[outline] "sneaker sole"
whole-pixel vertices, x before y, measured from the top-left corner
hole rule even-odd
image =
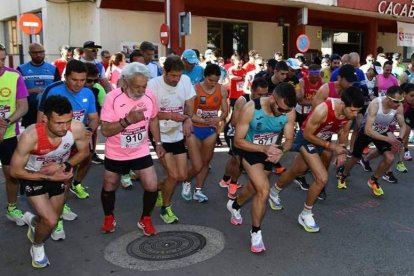
[[[228,188],[229,184],[223,184],[219,183],[219,186],[222,188]]]
[[[389,183],[398,183],[398,181],[392,181],[385,177],[382,177],[383,180]]]
[[[14,223],[18,226],[22,226],[26,225],[26,224],[22,218],[14,218],[7,214],[6,213],[6,217],[11,221],[16,222]]]
[[[309,189],[303,186],[302,187],[302,183],[296,180],[294,180],[294,184],[295,183],[299,186],[301,190],[306,191]]]
[[[108,231],[106,231],[102,230],[102,227],[101,229],[101,233],[104,234],[111,233],[115,232],[116,226],[116,221],[114,221],[113,227],[114,228]]]
[[[275,205],[271,199],[269,198],[268,200],[270,208],[273,210],[278,211],[283,209],[283,206],[279,206]]]
[[[50,263],[48,259],[46,263],[47,264],[40,264],[36,263],[33,259],[33,253],[31,249],[30,252],[32,259],[32,267],[40,269],[38,268],[44,268],[50,265]]]
[[[89,198],[89,195],[84,197],[80,197],[76,192],[71,189],[69,190],[75,195],[76,195],[77,198],[81,199],[85,199]]]
[[[53,237],[53,235],[51,235],[51,239],[55,241],[65,240],[66,236],[65,238],[65,234],[60,237]]]
[[[299,214],[298,221],[298,223],[303,227],[306,232],[311,233],[316,233],[320,231],[320,228],[318,228],[316,229],[307,227],[301,218]]]
[[[257,254],[257,253],[261,253],[265,251],[266,251],[266,250],[265,246],[264,246],[260,248],[256,248],[252,246],[251,246],[250,250],[252,251],[250,252]]]
[[[376,197],[380,197],[384,195],[384,193],[378,194],[380,195],[375,194],[373,189],[370,183],[369,182],[368,180],[367,184],[371,190],[372,194]]]
[[[179,223],[177,222],[179,221],[178,218],[174,219],[175,220],[169,221],[165,220],[163,216],[160,214],[161,219],[167,224]]]

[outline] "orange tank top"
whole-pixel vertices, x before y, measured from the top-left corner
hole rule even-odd
[[[217,84],[213,93],[209,94],[204,91],[200,83],[198,83],[195,87],[197,95],[195,99],[194,106],[194,110],[196,115],[202,118],[218,117],[218,111],[220,110],[222,98],[221,93],[221,86]],[[200,124],[194,122],[193,125],[200,127],[206,127],[206,125]]]

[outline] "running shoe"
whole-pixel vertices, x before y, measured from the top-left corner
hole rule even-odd
[[[182,184],[182,190],[181,195],[184,200],[189,201],[190,201],[192,197],[191,194],[191,182],[184,181]]]
[[[319,232],[320,228],[316,223],[311,212],[306,212],[302,211],[299,215],[298,217],[298,221],[300,225],[302,225],[305,230],[306,231],[312,233]]]
[[[203,193],[201,189],[196,189],[193,195],[193,199],[199,202],[199,203],[203,203],[208,201],[208,197]]]
[[[307,191],[309,189],[310,185],[307,183],[306,178],[305,176],[299,176],[301,177],[297,177],[294,179],[294,183],[296,183],[302,190]]]
[[[75,185],[77,186],[71,185],[70,191],[76,195],[79,199],[84,199],[89,198],[89,194],[82,185],[80,182],[79,184]]]
[[[57,224],[55,228],[51,234],[51,237],[54,241],[65,240],[65,232],[63,226],[63,220],[61,219],[59,219]]]
[[[338,182],[337,187],[339,189],[347,189],[347,185],[346,178],[345,176],[342,176],[338,178]]]
[[[33,220],[35,217],[35,215],[28,211],[24,213],[23,218],[22,218],[24,222],[28,225],[27,237],[32,244],[34,241],[34,234],[35,228],[33,225]]]
[[[403,161],[399,161],[401,162],[397,162],[396,168],[397,170],[398,171],[402,173],[407,173],[408,171],[408,170]]]
[[[324,187],[318,196],[318,199],[321,200],[326,200],[327,196],[326,192],[325,187]]]
[[[114,215],[108,215],[104,217],[104,223],[102,227],[101,228],[101,232],[104,233],[113,233],[115,230],[116,225],[116,221]]]
[[[265,246],[263,242],[261,230],[257,231],[259,232],[251,232],[251,252],[256,253],[260,253],[266,250]]]
[[[235,199],[237,196],[238,184],[229,184],[228,189],[228,198],[233,199]]]
[[[367,183],[368,185],[372,190],[372,193],[376,196],[380,196],[384,195],[384,191],[383,190],[380,186],[379,183],[371,178],[370,177]]]
[[[92,157],[91,163],[92,162],[94,164],[103,164],[104,162],[104,160],[99,157],[95,152]]]
[[[162,191],[160,190],[158,190],[157,193],[156,206],[157,207],[162,207],[163,203]]]
[[[239,210],[234,209],[232,206],[234,202],[234,200],[228,200],[227,205],[226,204],[227,209],[231,214],[231,216],[230,223],[234,225],[241,225],[242,223],[242,217],[240,212],[240,208]]]
[[[279,194],[279,193],[276,192],[276,188],[274,187],[273,186],[270,190],[269,197],[268,201],[271,208],[271,209],[276,210],[282,210],[283,208]]]
[[[165,223],[170,224],[177,222],[178,222],[179,219],[178,218],[173,212],[171,206],[169,206],[164,209],[161,210],[161,212],[160,216]]]
[[[398,181],[398,179],[394,176],[393,172],[386,172],[382,177],[382,179],[390,183],[397,183]]]
[[[364,171],[368,172],[372,172],[372,169],[369,163],[369,161],[365,161],[362,157],[359,162],[359,163],[362,167]]]
[[[120,183],[121,181],[121,186],[125,189],[130,189],[134,186],[133,185],[130,174],[128,173],[129,174],[122,175],[121,178]]]
[[[30,251],[30,252],[32,259],[32,266],[35,268],[42,268],[46,267],[50,264],[48,259],[45,253],[44,246],[45,245],[38,246],[32,245]]]
[[[219,183],[219,186],[222,188],[228,188],[229,184],[230,186],[231,180],[229,179],[228,181],[224,181],[222,178]]]
[[[7,207],[6,210],[6,217],[11,221],[15,222],[17,224],[15,225],[21,226],[25,225],[25,223],[23,219],[23,215],[22,211],[15,206],[13,207]]]
[[[409,150],[408,150],[404,152],[404,160],[407,161],[411,161],[412,159],[411,155]]]
[[[71,221],[76,219],[78,215],[72,211],[68,204],[64,204],[62,213],[61,218],[65,219],[63,220]]]
[[[272,172],[279,175],[286,171],[286,168],[279,164],[279,166],[277,166],[273,167],[273,168]]]
[[[138,228],[140,228],[143,232],[144,235],[149,236],[155,235],[157,233],[152,223],[151,217],[149,216],[145,216],[139,220],[137,224]]]

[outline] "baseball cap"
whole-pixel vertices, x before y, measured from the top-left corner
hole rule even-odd
[[[339,70],[339,75],[347,81],[351,83],[357,82],[357,76],[355,70],[355,69],[352,65],[348,64],[344,64],[346,65],[341,66]]]
[[[331,62],[333,60],[341,60],[341,56],[337,54],[335,54],[335,53],[331,55],[330,58]]]
[[[182,57],[182,58],[186,59],[188,63],[193,64],[197,64],[199,61],[197,56],[194,50],[190,49],[187,49],[183,52]]]
[[[397,60],[401,58],[401,54],[399,53],[394,53],[392,57],[393,60]]]
[[[83,48],[102,48],[102,46],[98,45],[96,45],[94,41],[86,41],[85,43],[84,41]]]
[[[295,70],[301,69],[300,68],[299,63],[297,59],[293,58],[290,58],[286,60],[286,64],[291,68]]]
[[[371,68],[372,68],[377,75],[380,74],[384,73],[383,72],[383,70],[381,64],[379,62],[375,62],[371,64],[370,67]]]

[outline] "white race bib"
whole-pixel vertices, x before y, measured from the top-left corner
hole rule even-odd
[[[323,140],[327,140],[331,138],[333,134],[334,133],[330,132],[326,131],[327,132],[321,132],[317,134],[317,138],[318,137]]]
[[[5,119],[9,118],[11,114],[10,115],[11,111],[10,113],[11,107],[9,106],[0,106],[0,117],[4,119]]]
[[[255,134],[253,138],[253,142],[254,144],[263,145],[268,145],[275,144],[277,140],[278,136],[278,133],[262,133],[260,134]]]
[[[196,114],[201,118],[209,118],[218,117],[218,111],[216,110],[207,110],[197,109],[197,110]]]
[[[73,111],[72,121],[73,120],[78,121],[82,123],[84,122],[85,112],[85,110],[80,110],[78,111]]]
[[[126,129],[121,132],[121,148],[131,148],[138,147],[141,143],[147,136],[147,132],[144,125],[141,127],[133,129]]]

